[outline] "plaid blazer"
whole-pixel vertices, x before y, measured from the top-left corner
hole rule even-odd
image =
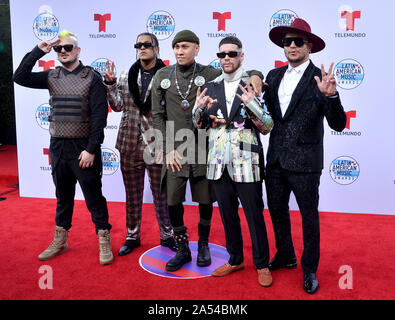
[[[123,111],[119,127],[116,145],[114,146],[122,153],[134,152],[140,138],[141,133],[153,128],[152,121],[152,113],[150,110],[148,114],[143,115],[131,97],[128,84],[128,76],[129,70],[124,70],[119,77],[118,83],[111,85],[106,85],[108,101],[110,106],[113,111],[118,112]],[[145,94],[144,101],[149,95],[151,90],[152,80]],[[139,88],[141,93],[141,81],[138,81]],[[144,140],[142,141],[146,144]]]

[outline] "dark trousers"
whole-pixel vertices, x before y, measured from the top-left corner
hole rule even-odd
[[[213,191],[218,203],[222,220],[224,226],[226,243],[227,250],[230,255],[229,262],[232,265],[237,265],[243,262],[244,258],[243,251],[243,243],[240,219],[238,212],[240,199],[247,221],[252,242],[253,261],[257,269],[267,268],[269,260],[269,248],[265,223],[263,215],[264,204],[262,197],[262,182],[244,183],[238,183],[233,181],[230,177],[226,168],[220,179],[211,181]]]
[[[318,267],[320,252],[320,233],[318,207],[319,199],[319,186],[321,173],[302,173],[289,171],[284,169],[278,164],[272,165],[268,165],[266,169],[266,190],[269,209],[273,225],[275,235],[277,254],[283,258],[291,258],[295,257],[294,248],[291,235],[291,227],[289,209],[289,202],[291,191],[294,193],[302,218],[303,240],[304,248],[301,262],[302,268],[305,273],[315,273]]]
[[[100,153],[96,153],[93,166],[85,169],[79,168],[79,159],[65,159],[61,158],[51,162],[56,164],[52,169],[52,174],[56,189],[57,204],[55,221],[57,226],[61,226],[67,230],[71,228],[72,224],[72,219],[74,204],[76,182],[78,181],[84,196],[88,210],[90,211],[92,220],[96,227],[96,230],[110,230],[111,226],[108,222],[108,212],[106,200],[102,193],[102,162]]]
[[[159,226],[160,234],[160,238],[164,240],[173,236],[173,230],[170,223],[167,202],[167,195],[165,192],[161,193],[160,188],[162,165],[153,164],[148,166],[143,159],[143,154],[145,146],[140,140],[134,152],[129,152],[121,153],[121,168],[126,194],[126,213],[127,239],[140,239],[141,233],[142,211],[143,203],[145,173],[147,169],[150,186],[152,193],[156,217]]]

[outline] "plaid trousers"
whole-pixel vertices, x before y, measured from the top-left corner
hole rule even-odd
[[[160,238],[164,240],[173,236],[173,231],[169,217],[166,192],[161,193],[160,188],[162,165],[155,164],[147,165],[144,161],[143,156],[145,145],[141,139],[140,139],[134,152],[121,153],[121,169],[126,192],[126,224],[128,232],[126,239],[140,239],[141,228],[142,210],[144,188],[145,172],[147,168],[150,187],[152,192],[155,211],[160,233]]]

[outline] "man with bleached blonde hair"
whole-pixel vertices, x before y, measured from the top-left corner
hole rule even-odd
[[[56,224],[54,239],[48,248],[38,256],[39,260],[46,261],[68,250],[67,239],[72,220],[76,182],[78,181],[85,198],[86,204],[91,214],[99,240],[100,253],[99,258],[100,264],[111,264],[113,260],[113,255],[111,250],[110,225],[108,221],[108,212],[106,200],[102,193],[102,173],[101,144],[104,138],[104,130],[108,113],[107,96],[100,74],[88,66],[84,66],[79,59],[81,49],[78,45],[77,37],[71,32],[65,30],[60,33],[59,38],[52,42],[43,41],[24,57],[21,63],[15,72],[13,78],[16,83],[23,86],[39,89],[48,89],[50,94],[50,114],[49,118],[50,126],[49,131],[51,136],[49,152],[51,163],[53,180],[56,188],[57,207],[55,220]],[[32,68],[38,60],[53,49],[57,53],[58,59],[62,66],[42,72],[32,72]]]

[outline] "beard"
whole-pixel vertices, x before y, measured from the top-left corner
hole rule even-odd
[[[230,69],[229,67],[226,71],[222,66],[222,68],[224,72],[224,73],[231,74],[237,70],[238,70],[241,65],[241,61],[240,60],[238,61],[233,64],[232,65]]]
[[[71,65],[75,64],[76,61],[78,61],[78,57],[79,56],[75,57],[75,59],[67,61],[59,61],[63,66],[67,68],[68,67],[73,66]]]
[[[304,61],[304,58],[290,59],[292,58],[287,57],[288,62],[292,64],[299,64]]]
[[[298,65],[308,60],[309,58],[309,56],[305,54],[306,55],[300,55],[300,56],[296,58],[292,58],[286,53],[285,55],[289,63],[293,65]]]

